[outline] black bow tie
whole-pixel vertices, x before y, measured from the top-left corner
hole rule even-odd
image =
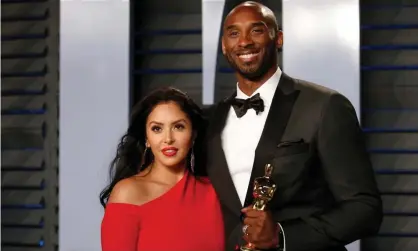
[[[255,110],[257,115],[261,112],[265,111],[264,110],[264,103],[262,99],[261,98],[259,93],[257,93],[257,94],[250,98],[246,99],[240,99],[236,98],[230,100],[230,103],[233,107],[238,118],[239,118],[245,115],[248,109],[252,109],[251,108]]]

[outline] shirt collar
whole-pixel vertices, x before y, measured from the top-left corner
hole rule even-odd
[[[263,99],[265,107],[266,106],[270,106],[271,103],[275,92],[281,77],[282,73],[281,69],[278,67],[276,72],[263,84],[250,96],[248,96],[241,91],[237,82],[237,93],[236,97],[242,99],[246,99],[251,97],[259,93],[261,98]]]

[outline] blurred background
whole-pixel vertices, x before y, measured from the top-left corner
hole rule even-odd
[[[126,128],[130,107],[154,88],[170,85],[185,91],[202,106],[210,105],[228,95],[235,89],[235,78],[218,48],[221,20],[232,7],[243,1],[227,0],[140,0],[136,1],[112,0],[1,0],[1,7],[1,83],[1,175],[1,249],[8,251],[56,250],[71,251],[100,251],[100,223],[103,211],[99,203],[99,193],[106,183],[109,162],[115,153],[117,142]],[[283,27],[285,45],[280,57],[280,65],[288,75],[331,87],[348,96],[357,110],[366,138],[384,204],[385,217],[379,235],[353,244],[350,250],[375,251],[418,251],[418,0],[314,0],[261,1],[272,9]]]

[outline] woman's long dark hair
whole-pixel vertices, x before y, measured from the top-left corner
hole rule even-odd
[[[149,150],[144,156],[146,140],[146,121],[149,115],[158,104],[169,102],[175,102],[188,117],[191,121],[194,132],[196,136],[193,147],[194,159],[194,170],[191,170],[190,164],[186,165],[190,173],[197,177],[206,175],[204,153],[205,146],[204,141],[206,127],[206,123],[203,117],[202,111],[196,103],[184,93],[174,88],[161,88],[151,93],[133,107],[127,132],[121,139],[117,149],[116,156],[111,163],[110,168],[110,184],[100,193],[100,201],[103,207],[105,207],[114,186],[120,181],[135,175],[151,164],[153,157]],[[190,159],[190,152],[187,158]]]

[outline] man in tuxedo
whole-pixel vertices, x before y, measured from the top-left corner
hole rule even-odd
[[[208,135],[208,173],[220,199],[224,217],[226,250],[236,250],[247,240],[259,249],[297,251],[335,251],[346,250],[344,246],[356,240],[375,234],[379,229],[382,219],[382,203],[355,110],[345,97],[333,90],[311,83],[289,77],[277,66],[277,50],[283,46],[283,37],[273,12],[265,6],[254,2],[246,2],[234,8],[223,21],[222,52],[235,71],[238,82],[236,93],[212,107]],[[254,178],[264,175],[266,163],[273,166],[272,179],[277,185],[277,189],[265,212],[252,209],[252,191]]]

